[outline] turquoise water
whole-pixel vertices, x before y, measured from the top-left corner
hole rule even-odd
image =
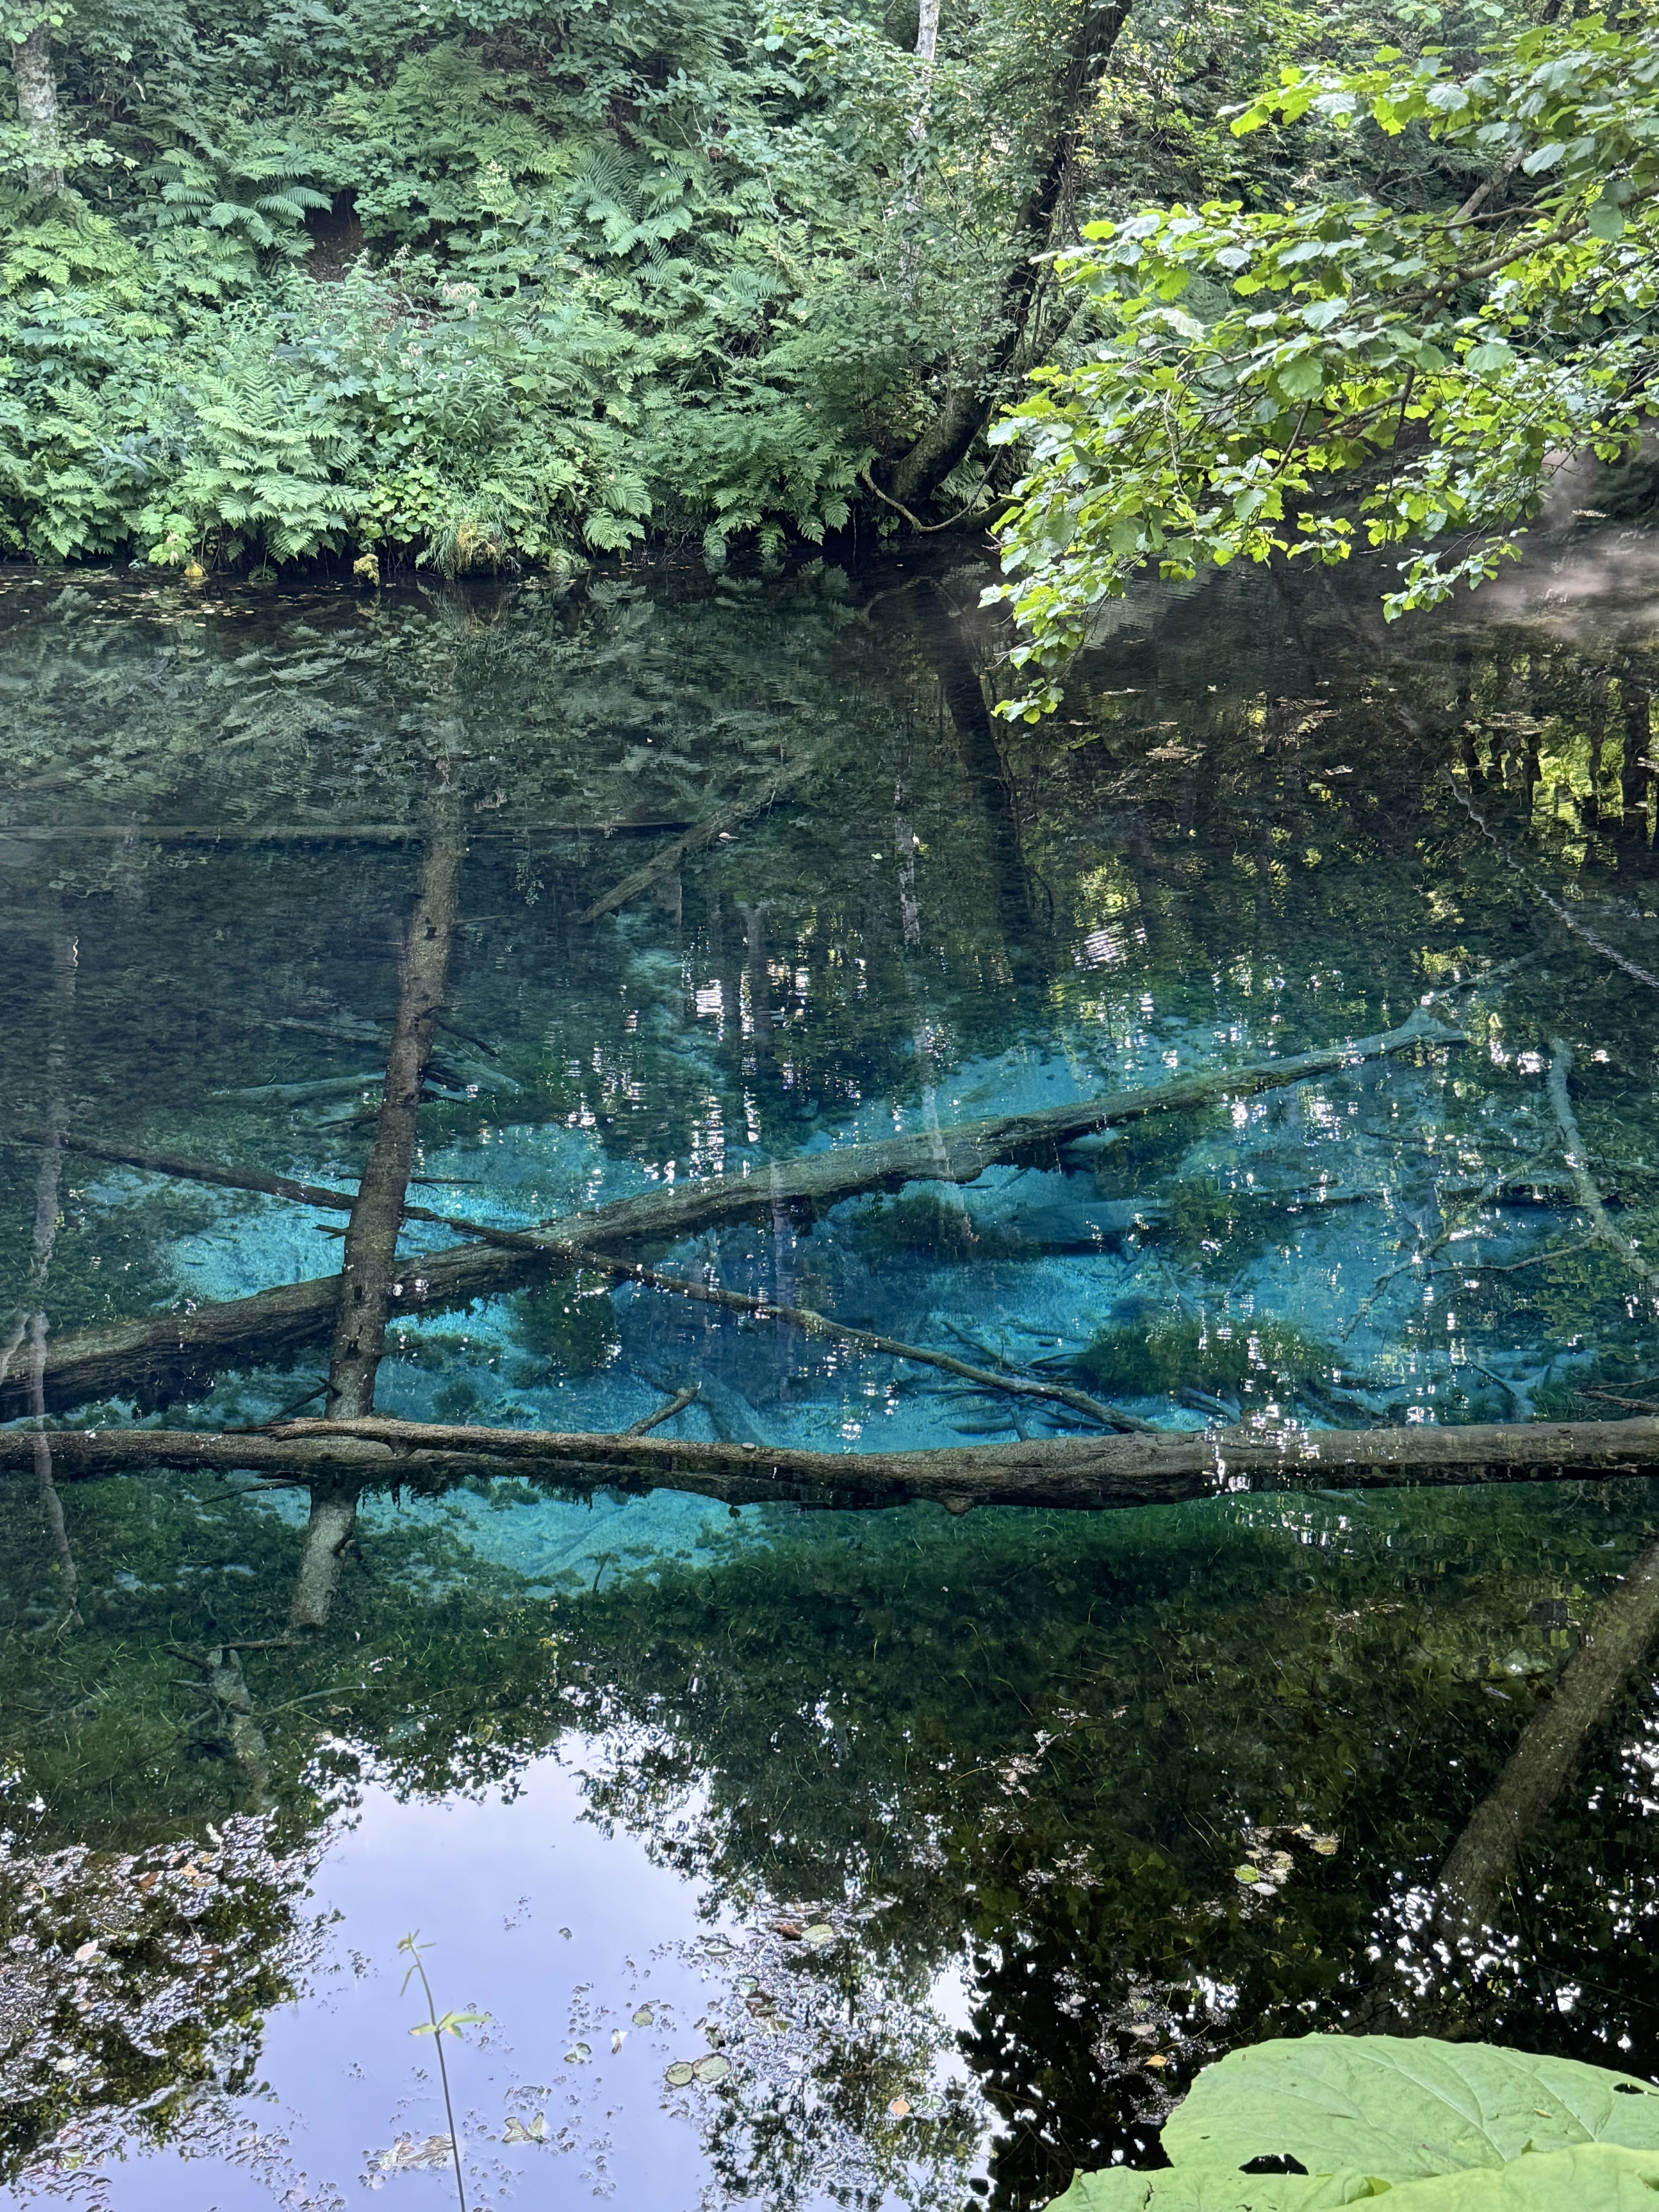
[[[95,1330],[331,1274],[344,1214],[107,1158],[141,1152],[350,1188],[368,1148],[430,793],[460,790],[468,850],[412,1198],[432,1212],[501,1227],[845,1146],[1372,1036],[1423,1008],[1464,1038],[1143,1124],[973,1182],[854,1195],[811,1220],[779,1204],[648,1255],[665,1272],[1101,1399],[1164,1428],[1613,1418],[1652,1389],[1659,885],[1653,869],[1647,541],[1589,534],[1450,617],[1385,632],[1361,577],[1153,591],[1110,609],[1052,725],[995,721],[1000,650],[971,556],[735,579],[665,568],[582,586],[294,594],[15,575],[0,587],[7,1308],[43,1311],[55,1361]],[[1236,2040],[1348,2022],[1420,1893],[1654,1519],[1650,1486],[1626,1480],[1228,1501],[1111,1515],[733,1507],[677,1491],[575,1497],[518,1478],[368,1497],[327,1627],[283,1641],[306,1498],[201,1472],[63,1481],[60,1543],[33,1472],[9,1475],[0,1610],[9,1978],[0,1978],[0,2155],[22,2200],[349,2206],[384,2186],[434,2203],[456,2192],[447,2118],[397,1939],[418,1927],[440,2004],[489,2014],[448,2051],[470,2203],[616,2197],[647,2207],[1042,2204],[1079,2166],[1156,2158],[1158,2121],[1194,2068]],[[696,1390],[659,1435],[849,1454],[1085,1433],[1080,1410],[583,1269],[394,1322],[376,1409],[471,1426],[617,1431]],[[1652,1789],[1653,1686],[1641,1674],[1519,1863],[1486,1962],[1455,1998],[1468,2033],[1656,2066],[1644,1824]],[[148,1358],[95,1400],[47,1366],[53,1425],[225,1429],[267,1420],[322,1382],[326,1337],[182,1367]],[[1548,1079],[1561,1060],[1584,1159],[1630,1251],[1597,1237]],[[56,1118],[73,1141],[41,1206],[40,1128]],[[464,1234],[408,1223],[410,1266]],[[587,909],[653,860],[655,877],[607,914]],[[208,1655],[241,1645],[238,1692]]]

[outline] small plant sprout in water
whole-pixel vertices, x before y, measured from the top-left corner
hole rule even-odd
[[[419,1944],[417,1930],[401,1937],[397,1948],[411,1960],[399,1993],[406,1993],[410,1981],[417,1977],[428,2007],[428,2018],[409,2030],[412,2036],[434,2036],[460,2211],[467,2212],[459,2143],[447,2075],[443,2039],[447,2033],[460,2039],[464,2026],[485,2023],[490,2015],[477,2012],[447,2012],[440,2016],[422,1957],[422,1950],[432,1947]]]

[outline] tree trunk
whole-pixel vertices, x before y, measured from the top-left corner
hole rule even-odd
[[[1079,137],[1090,102],[1130,12],[1131,0],[1109,0],[1104,5],[1085,3],[1069,56],[1058,79],[1031,188],[1015,218],[1009,245],[1011,264],[1001,285],[994,338],[983,367],[951,382],[939,412],[911,448],[894,466],[888,488],[893,499],[912,507],[927,501],[968,453],[1006,392],[1010,379],[1032,366],[1039,332],[1036,312],[1048,271],[1042,257],[1054,242],[1054,222],[1066,195]]]
[[[531,1479],[562,1492],[678,1490],[738,1504],[767,1501],[860,1510],[929,1500],[958,1514],[978,1504],[1095,1512],[1240,1495],[1565,1480],[1648,1479],[1659,1467],[1659,1419],[1337,1430],[1197,1430],[1050,1438],[888,1453],[821,1452],[756,1441],[699,1443],[641,1435],[492,1429],[374,1417],[349,1423],[289,1420],[264,1431],[63,1429],[52,1433],[58,1480],[76,1482],[160,1468],[258,1472],[283,1486],[312,1489],[318,1590],[327,1583],[327,1559],[350,1538],[349,1514],[357,1492],[368,1485],[434,1492],[477,1476]],[[24,1472],[33,1466],[33,1434],[0,1428],[0,1472]]]
[[[339,1581],[343,1555],[354,1534],[360,1484],[327,1480],[312,1484],[310,1510],[300,1565],[290,1599],[289,1629],[319,1628],[327,1623]]]
[[[328,1387],[327,1411],[332,1419],[354,1419],[371,1413],[387,1319],[398,1289],[397,1250],[417,1135],[417,1119],[437,1016],[441,1009],[456,914],[458,875],[465,847],[459,794],[446,788],[432,799],[416,901],[400,963],[399,1000],[374,1143],[351,1210],[346,1237]],[[290,1628],[319,1627],[328,1620],[343,1554],[355,1527],[356,1488],[328,1483],[314,1489],[302,1557],[291,1601]]]
[[[50,24],[40,22],[12,50],[18,113],[28,142],[27,177],[30,199],[52,198],[64,190],[56,79],[52,59]]]
[[[458,795],[447,791],[434,799],[432,827],[424,848],[418,896],[401,963],[399,1003],[373,1145],[351,1211],[342,1266],[342,1285],[329,1381],[329,1414],[335,1419],[356,1419],[370,1413],[397,1267],[396,1251],[416,1139],[418,1114],[436,1017],[441,1009],[456,914],[457,882],[464,844]]]

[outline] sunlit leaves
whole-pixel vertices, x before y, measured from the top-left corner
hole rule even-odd
[[[1497,572],[1565,458],[1584,448],[1609,461],[1633,452],[1650,414],[1651,313],[1659,295],[1659,32],[1613,33],[1594,19],[1531,31],[1460,80],[1438,51],[1407,61],[1384,51],[1371,69],[1329,78],[1292,68],[1233,122],[1241,134],[1316,112],[1329,123],[1365,113],[1387,133],[1414,128],[1474,146],[1504,174],[1540,179],[1539,193],[1426,215],[1332,197],[1258,211],[1229,201],[1148,211],[1121,225],[1092,224],[1060,276],[1107,334],[1089,360],[1038,373],[1039,389],[994,434],[1026,444],[1031,463],[1001,524],[1007,599],[1026,635],[1014,664],[1054,670],[1077,647],[1094,605],[1150,563],[1171,578],[1240,558],[1344,560],[1356,544],[1403,549],[1389,614],[1432,604]],[[1057,701],[1052,680],[1004,709],[1032,720]],[[1177,298],[1213,301],[1200,318],[1167,304]]]

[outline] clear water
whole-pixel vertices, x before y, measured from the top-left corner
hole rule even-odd
[[[1595,1176],[1640,1251],[1659,1206],[1659,935],[1647,696],[1659,659],[1650,540],[1591,533],[1449,617],[1385,633],[1365,579],[1227,578],[1113,608],[1055,726],[993,724],[997,653],[969,557],[736,580],[656,570],[581,587],[279,595],[18,575],[0,588],[7,787],[0,830],[6,1308],[27,1292],[41,1127],[56,1094],[82,1136],[348,1186],[363,1160],[434,760],[465,790],[469,844],[435,1097],[422,1111],[422,1204],[502,1224],[817,1149],[1371,1034],[1429,999],[1469,1040],[1150,1125],[1068,1160],[690,1239],[661,1263],[986,1364],[1075,1380],[1166,1425],[1287,1415],[1318,1425],[1611,1416],[1654,1387],[1659,1346],[1639,1275],[1587,1236],[1544,1079],[1559,1038]],[[418,1928],[439,2007],[488,2014],[446,2051],[471,2203],[1034,2207],[1112,2156],[1155,2161],[1158,2121],[1195,2067],[1237,2040],[1340,2025],[1659,1504],[1644,1481],[1237,1500],[1119,1514],[730,1511],[690,1494],[574,1499],[521,1480],[368,1500],[331,1625],[306,1645],[245,1651],[262,1773],[204,1686],[209,1648],[281,1636],[304,1504],[241,1480],[159,1474],[63,1486],[83,1626],[64,1622],[62,1570],[33,1475],[4,1477],[0,2171],[20,2201],[237,2207],[453,2200],[440,2084],[398,1939]],[[586,1274],[398,1325],[377,1402],[396,1414],[495,1425],[620,1429],[699,1384],[665,1433],[854,1452],[1065,1433],[1073,1413]],[[1505,2040],[1659,2069],[1650,1852],[1656,1699],[1644,1674],[1524,1856],[1466,2024]],[[52,1338],[331,1272],[340,1217],[67,1152],[44,1300]],[[155,1391],[53,1413],[69,1425],[245,1426],[303,1397],[326,1365],[317,1346],[163,1401]],[[593,924],[588,904],[722,806],[731,832]],[[1238,1881],[1248,1851],[1288,1849],[1276,1892]]]

